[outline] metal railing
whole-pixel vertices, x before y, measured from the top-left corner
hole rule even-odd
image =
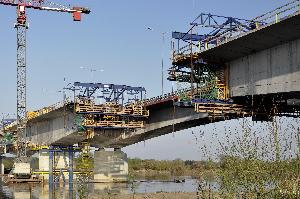
[[[61,101],[54,104],[50,106],[46,107],[43,108],[36,111],[28,111],[27,114],[27,121],[41,116],[51,112],[59,109],[72,102],[71,98],[67,98],[63,101]],[[18,122],[16,121],[13,122],[7,125],[5,125],[4,130],[7,131],[11,129],[16,126],[17,126]]]
[[[175,92],[166,93],[166,94],[155,97],[149,98],[151,99],[146,99],[142,101],[145,105],[150,104],[156,103],[157,102],[171,99],[178,98],[181,96],[191,95],[191,93],[199,93],[203,93],[206,91],[203,91],[211,88],[211,85],[205,85],[207,86],[196,88],[193,91],[193,92],[191,88],[186,88],[174,91]],[[222,99],[226,99],[228,97],[227,94],[226,86],[227,85],[218,83],[217,82],[216,87],[218,90],[218,98]]]
[[[173,92],[167,93],[163,95],[161,95],[147,99],[143,100],[142,102],[147,105],[148,104],[154,103],[160,101],[167,100],[165,99],[175,98],[187,93],[192,90],[189,88],[184,88],[186,89],[181,89]]]
[[[295,14],[299,13],[300,9],[300,0],[295,0],[291,2],[277,8],[271,11],[257,17],[252,20],[259,21],[261,21],[266,23],[268,24],[274,22],[278,22],[278,20],[280,20],[280,17],[283,13],[284,15],[282,19],[284,19]]]

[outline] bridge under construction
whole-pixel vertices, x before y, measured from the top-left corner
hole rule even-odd
[[[172,65],[168,71],[168,80],[176,83],[178,90],[156,97],[146,98],[146,89],[142,87],[99,83],[88,83],[76,82],[64,88],[65,93],[63,101],[40,110],[27,112],[26,117],[23,122],[26,123],[26,134],[22,138],[28,155],[39,150],[40,157],[40,167],[38,172],[47,173],[50,184],[64,172],[69,174],[69,179],[73,179],[74,170],[72,161],[75,152],[82,151],[87,155],[90,148],[94,146],[97,150],[94,156],[99,161],[95,161],[93,171],[94,181],[127,181],[128,167],[126,161],[126,155],[120,149],[127,146],[159,136],[193,127],[221,121],[249,117],[256,121],[270,121],[276,116],[299,117],[300,113],[300,46],[300,4],[297,0],[253,19],[245,19],[202,13],[189,24],[190,28],[186,31],[181,32],[175,31],[172,35]],[[7,119],[3,121],[2,143],[5,147],[5,151],[16,152],[19,146],[15,143],[18,138],[18,120]],[[107,152],[103,148],[113,148],[114,151]],[[68,164],[62,162],[66,158],[70,160]]]

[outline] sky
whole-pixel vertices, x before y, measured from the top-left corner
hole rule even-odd
[[[281,159],[295,158],[298,153],[297,142],[299,134],[297,127],[299,126],[300,118],[294,118],[276,117],[274,122],[253,122],[250,118],[246,118],[235,120],[224,121],[200,126],[162,136],[126,147],[123,151],[131,158],[166,160],[182,159],[183,160],[206,160],[211,159],[217,162],[222,156],[226,155],[242,157],[248,157],[253,151],[257,151],[257,156],[255,157],[265,160],[275,160],[275,149],[274,130],[276,125],[279,130],[278,133]]]
[[[144,86],[147,90],[147,97],[158,96],[161,92],[161,59],[165,62],[165,91],[171,91],[172,83],[166,81],[167,68],[171,67],[170,54],[171,31],[187,31],[191,21],[202,12],[249,19],[273,9],[289,1],[283,0],[279,1],[271,0],[212,0],[208,1],[198,0],[132,0],[128,1],[116,0],[105,1],[101,0],[69,0],[66,4],[90,7],[91,14],[83,16],[82,22],[73,22],[71,14],[27,10],[29,26],[27,33],[27,102],[28,110],[35,110],[62,100],[62,95],[60,91],[67,83],[76,81],[85,82],[95,82],[119,84],[124,84],[132,86]],[[0,86],[1,94],[0,113],[16,113],[16,32],[13,26],[16,19],[15,8],[7,6],[0,5]],[[192,136],[188,135],[181,135],[174,139],[175,143],[182,144],[181,140],[186,139],[187,147]],[[157,139],[160,144],[149,145],[152,149],[157,145],[162,146],[173,136],[169,135]],[[183,158],[189,154],[189,150],[179,155],[169,154],[168,158]],[[162,41],[162,35],[165,31],[165,42]],[[152,156],[156,156],[159,152],[154,150]],[[96,69],[97,71],[92,73],[87,69]],[[52,0],[63,4],[62,0]],[[153,30],[147,30],[148,26]]]

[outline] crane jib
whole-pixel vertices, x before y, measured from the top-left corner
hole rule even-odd
[[[82,7],[64,8],[55,7],[47,6],[39,6],[30,4],[26,4],[25,7],[28,8],[40,10],[51,11],[62,12],[73,13],[77,12],[78,13],[89,14],[91,12],[90,9]],[[0,4],[5,5],[13,6],[17,7],[18,5],[19,4],[14,1],[4,0],[0,0]]]

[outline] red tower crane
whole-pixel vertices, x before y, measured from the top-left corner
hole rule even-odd
[[[17,8],[17,20],[15,24],[15,27],[17,31],[17,151],[18,157],[26,157],[26,108],[26,31],[28,28],[26,13],[26,9],[32,9],[49,11],[70,13],[73,14],[73,21],[81,21],[81,14],[89,14],[90,10],[86,8],[82,7],[68,7],[64,6],[45,0],[0,0],[0,4],[9,6],[13,6]]]

